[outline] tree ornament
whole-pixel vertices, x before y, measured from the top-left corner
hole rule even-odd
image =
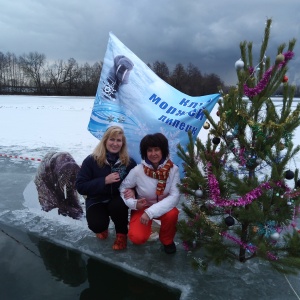
[[[225,219],[225,223],[227,226],[231,226],[234,225],[235,222],[233,217],[231,216],[227,216]]]
[[[280,63],[284,61],[285,59],[284,55],[282,54],[278,54],[276,58],[276,63]]]
[[[263,58],[263,63],[265,63],[267,58],[267,56],[265,54]]]
[[[288,76],[284,75],[283,79],[282,80],[283,84],[284,83],[288,82]]]
[[[285,149],[285,145],[282,143],[280,143],[279,146],[279,148],[281,151]]]
[[[235,68],[237,71],[241,70],[244,66],[244,62],[240,59],[236,61],[235,64]]]
[[[294,177],[294,172],[290,170],[287,170],[285,173],[285,178],[289,180],[293,179]]]
[[[210,123],[206,122],[205,122],[203,126],[204,129],[209,129],[210,127]]]
[[[259,166],[263,161],[261,158],[257,158],[256,161],[256,162]]]
[[[270,235],[270,236],[272,239],[277,241],[280,237],[280,234],[277,232],[275,232]]]
[[[230,133],[229,132],[226,136],[226,140],[229,142],[231,142],[234,138],[234,136]]]
[[[199,189],[195,191],[195,196],[199,198],[201,198],[203,195],[203,191]]]
[[[220,142],[220,138],[218,137],[214,137],[212,141],[214,143],[212,144],[218,145]]]
[[[220,112],[218,110],[216,113],[217,116],[220,116]]]

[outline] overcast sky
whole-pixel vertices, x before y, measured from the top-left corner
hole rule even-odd
[[[17,55],[27,54],[35,51],[45,54],[47,61],[66,60],[73,58],[79,63],[103,61],[108,39],[108,35],[110,31],[115,34],[117,38],[146,63],[152,63],[156,61],[164,61],[169,67],[171,72],[177,63],[182,63],[185,67],[189,62],[198,67],[202,74],[216,73],[227,84],[235,84],[237,80],[235,72],[234,64],[240,57],[239,43],[244,40],[253,42],[254,62],[258,62],[258,56],[267,17],[273,19],[269,48],[266,55],[274,59],[278,44],[286,43],[293,38],[299,39],[294,50],[295,58],[290,62],[288,74],[290,83],[300,85],[300,0],[254,0],[250,1],[232,0],[50,0],[0,0],[0,53],[12,52]]]

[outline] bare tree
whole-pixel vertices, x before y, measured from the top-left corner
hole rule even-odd
[[[191,96],[197,96],[202,95],[203,87],[202,88],[203,82],[203,77],[199,69],[194,65],[190,63],[189,64],[187,67],[187,78],[188,76],[187,88],[186,93]]]
[[[3,88],[6,84],[7,79],[6,78],[6,73],[7,61],[5,56],[1,51],[0,54],[0,92],[2,92]]]
[[[65,81],[67,88],[69,96],[70,95],[76,94],[77,90],[77,86],[78,80],[80,76],[80,70],[78,64],[74,58],[70,58],[65,66],[64,71],[64,83]]]
[[[91,79],[91,90],[93,95],[95,95],[97,90],[100,78],[101,70],[102,72],[103,62],[97,62],[92,66]]]
[[[32,81],[35,85],[39,94],[43,94],[42,85],[43,68],[45,64],[46,58],[44,54],[41,54],[37,52],[30,52],[29,54],[25,54],[21,56],[20,56],[19,60],[20,66],[21,68],[24,72]]]
[[[60,60],[55,62],[50,66],[48,66],[46,72],[46,76],[48,84],[47,84],[52,93],[56,94],[57,95],[62,95],[64,94],[63,87],[65,70],[65,66],[64,61]]]
[[[162,79],[167,82],[169,82],[170,72],[168,67],[166,63],[162,61],[163,62],[155,61],[153,64],[152,70]]]
[[[172,73],[171,78],[171,85],[175,88],[183,92],[184,92],[184,88],[187,80],[187,74],[184,67],[181,63],[178,63]]]
[[[92,66],[90,66],[87,62],[85,65],[80,68],[80,77],[78,80],[78,87],[80,87],[79,91],[80,95],[95,95],[96,93],[99,81],[100,74],[102,69],[102,63],[96,63]]]
[[[204,76],[204,80],[203,84],[204,88],[204,93],[207,94],[211,94],[218,93],[219,91],[219,87],[222,87],[223,89],[224,84],[221,80],[219,76],[213,73]]]

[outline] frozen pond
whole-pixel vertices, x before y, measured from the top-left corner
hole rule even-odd
[[[139,277],[148,279],[159,284],[156,289],[161,292],[158,287],[165,286],[168,291],[180,290],[180,300],[209,299],[300,299],[300,276],[286,276],[277,273],[256,259],[234,266],[223,265],[219,267],[210,267],[207,272],[196,271],[191,267],[188,254],[184,249],[176,236],[177,254],[169,256],[162,251],[159,241],[148,242],[141,247],[129,243],[127,251],[116,252],[111,249],[114,237],[112,233],[107,241],[98,241],[88,229],[85,220],[76,220],[58,215],[56,210],[49,213],[42,212],[37,202],[37,197],[33,181],[40,159],[49,151],[69,151],[80,165],[83,158],[91,152],[97,141],[86,129],[93,101],[91,98],[47,97],[0,96],[0,126],[7,129],[1,131],[0,140],[0,188],[0,251],[3,259],[8,257],[7,265],[8,269],[0,271],[2,284],[8,281],[8,270],[15,270],[22,256],[16,252],[22,247],[27,246],[25,260],[31,255],[40,261],[30,250],[42,257],[41,251],[38,246],[41,242],[56,253],[57,257],[70,255],[77,258],[70,264],[78,268],[76,272],[81,275],[80,264],[86,271],[88,258],[95,258],[98,262]],[[46,273],[55,272],[50,268],[39,272],[50,282],[49,286],[58,292],[67,284],[66,295],[72,294],[71,299],[79,299],[80,293],[89,286],[87,281],[77,277],[77,284],[73,290],[69,289],[70,284],[63,281],[61,273],[60,287],[56,287]],[[13,283],[9,287],[17,289],[23,280],[28,280],[28,290],[36,287],[31,277],[22,272],[23,266],[18,278],[17,273],[9,278]],[[179,299],[175,291],[170,297],[165,299]],[[64,276],[68,277],[74,271],[71,267]],[[36,295],[43,292],[37,288]],[[22,243],[21,247],[13,238]],[[28,265],[28,275],[32,271]],[[161,299],[152,295],[152,299]],[[44,263],[46,269],[49,263]],[[140,298],[125,298],[129,299],[142,299]]]

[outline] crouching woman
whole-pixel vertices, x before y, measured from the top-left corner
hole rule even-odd
[[[76,179],[76,188],[80,195],[86,195],[86,217],[89,229],[94,232],[99,239],[104,240],[108,237],[108,229],[111,218],[115,226],[116,238],[112,248],[115,250],[121,250],[127,248],[128,218],[128,208],[124,203],[120,195],[119,188],[122,181],[133,167],[136,166],[136,162],[128,156],[126,140],[123,129],[117,126],[110,126],[107,130],[91,155],[85,158]]]
[[[159,234],[159,238],[164,247],[165,253],[170,254],[176,252],[176,246],[174,240],[179,211],[176,207],[178,205],[180,194],[177,186],[179,182],[179,168],[169,159],[169,146],[167,138],[161,133],[147,134],[140,142],[140,153],[142,158],[142,162],[132,169],[120,186],[121,195],[127,206],[131,209],[128,238],[135,244],[142,244],[147,241],[151,233],[152,220],[157,219],[161,221],[161,225]],[[137,199],[127,197],[126,192],[129,188],[135,188],[138,196]]]

